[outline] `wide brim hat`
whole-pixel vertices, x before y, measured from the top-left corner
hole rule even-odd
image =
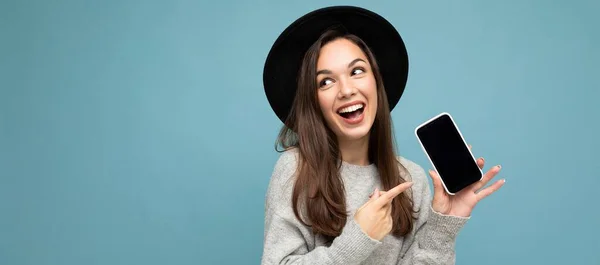
[[[284,123],[288,116],[296,93],[299,70],[305,53],[316,40],[327,30],[331,28],[341,29],[346,33],[355,35],[362,39],[371,50],[379,67],[388,100],[390,111],[396,106],[404,91],[408,75],[408,54],[404,43],[399,33],[391,23],[381,16],[369,10],[360,7],[350,6],[331,6],[315,10],[302,16],[289,25],[279,36],[271,47],[265,62],[263,76],[264,91],[271,107],[279,119]]]

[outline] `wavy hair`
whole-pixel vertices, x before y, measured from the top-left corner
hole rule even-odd
[[[309,49],[305,54],[298,77],[298,86],[290,113],[279,133],[276,144],[276,150],[280,152],[278,145],[285,149],[297,148],[299,155],[292,197],[293,210],[297,218],[304,224],[312,227],[313,232],[331,239],[340,235],[348,217],[343,184],[339,171],[341,166],[341,156],[336,136],[327,125],[318,105],[316,75],[317,60],[321,49],[324,45],[339,38],[348,39],[360,47],[369,60],[377,84],[377,111],[374,123],[370,131],[368,159],[377,167],[383,189],[388,190],[405,181],[400,175],[401,171],[406,171],[396,157],[390,110],[381,75],[375,58],[365,43],[355,35],[346,34],[333,30],[328,30]],[[407,192],[403,192],[392,201],[392,215],[393,221],[392,234],[399,236],[405,235],[412,230],[414,221],[413,202]]]

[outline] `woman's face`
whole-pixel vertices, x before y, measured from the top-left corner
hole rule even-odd
[[[376,81],[367,58],[361,49],[351,41],[341,38],[328,43],[321,49],[317,63],[317,92],[320,108],[329,127],[336,135],[339,140],[356,140],[368,136],[376,115],[377,103]]]

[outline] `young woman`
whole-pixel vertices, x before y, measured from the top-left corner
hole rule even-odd
[[[499,166],[494,167],[484,175],[483,179],[453,196],[447,194],[435,172],[429,171],[434,187],[434,194],[432,199],[426,174],[419,165],[395,153],[390,112],[399,100],[406,82],[408,63],[405,47],[399,35],[387,21],[376,14],[361,8],[343,6],[326,8],[314,11],[297,20],[284,31],[272,47],[266,62],[264,76],[265,90],[272,108],[284,124],[277,143],[284,149],[274,168],[266,198],[264,244],[262,264],[453,264],[455,260],[454,244],[458,233],[465,224],[477,202],[499,189],[504,182],[499,180],[489,187],[483,188],[499,171]],[[481,168],[484,163],[481,157],[477,162]]]

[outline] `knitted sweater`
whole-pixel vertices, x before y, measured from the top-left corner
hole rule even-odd
[[[262,264],[342,264],[346,265],[359,264],[455,264],[455,241],[459,231],[465,224],[469,218],[443,215],[434,211],[431,207],[431,195],[428,179],[422,167],[399,155],[398,160],[409,171],[401,177],[413,182],[410,193],[413,197],[414,205],[419,214],[412,231],[404,237],[388,235],[380,241],[370,238],[360,227],[353,217],[356,210],[369,200],[369,196],[376,187],[381,188],[378,172],[375,165],[361,166],[342,162],[341,175],[344,184],[347,209],[349,213],[346,224],[341,234],[331,242],[327,242],[322,236],[313,234],[311,228],[302,224],[294,215],[291,200],[298,152],[294,149],[282,153],[275,165],[267,191],[265,205],[264,240]]]

